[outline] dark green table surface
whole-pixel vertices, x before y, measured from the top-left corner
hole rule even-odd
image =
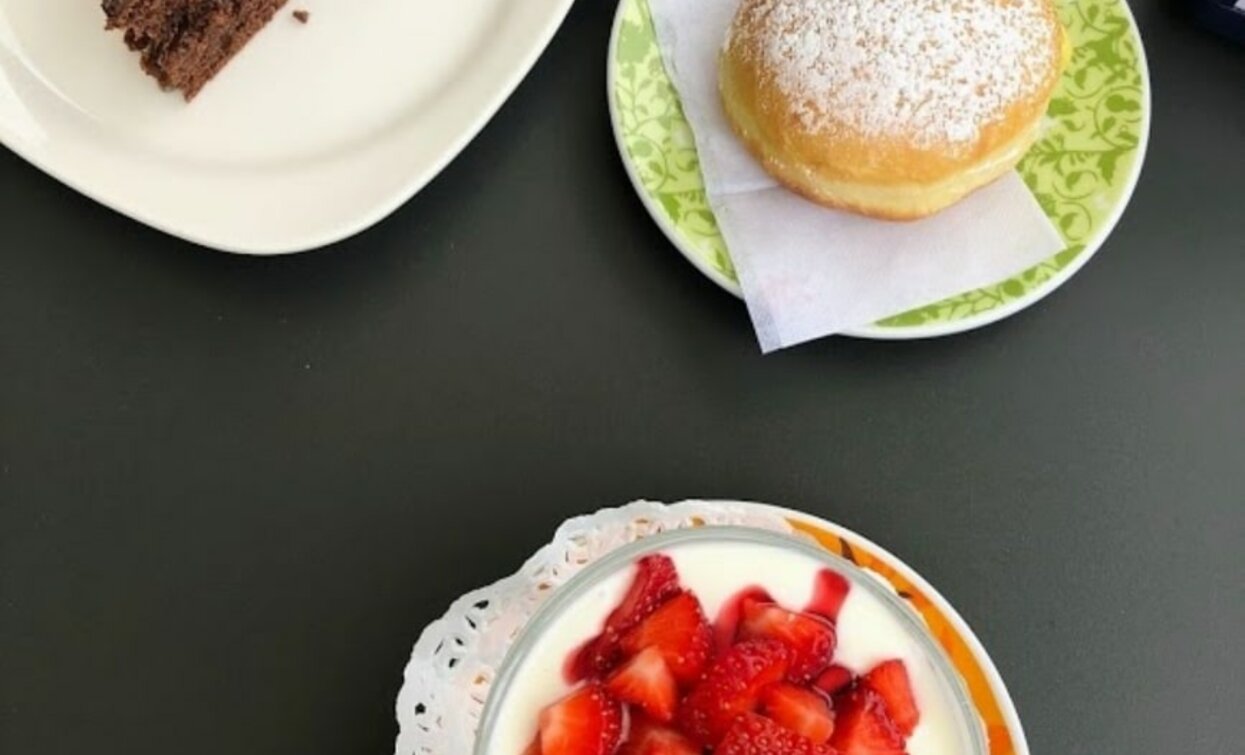
[[[1174,1],[1135,3],[1154,73],[1154,130],[1148,162],[1130,211],[1089,267],[1038,307],[978,333],[905,345],[833,339],[762,358],[741,305],[696,274],[650,222],[621,170],[607,120],[603,65],[613,8],[601,0],[580,0],[544,58],[496,119],[443,175],[383,224],[330,250],[268,261],[215,254],[161,235],[77,195],[4,151],[0,159],[0,754],[390,753],[393,700],[412,641],[458,594],[512,570],[567,516],[636,498],[741,497],[798,506],[855,528],[891,548],[937,585],[975,627],[1011,687],[1035,753],[1241,753],[1245,730],[1245,51],[1193,28]]]

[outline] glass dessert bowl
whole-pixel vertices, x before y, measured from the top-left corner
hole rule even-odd
[[[488,694],[474,755],[700,755],[753,755],[987,755],[983,725],[958,674],[919,616],[882,580],[811,542],[764,530],[735,527],[707,527],[658,534],[615,550],[575,575],[534,615],[509,652]]]

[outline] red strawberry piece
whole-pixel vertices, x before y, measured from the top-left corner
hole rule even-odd
[[[818,691],[781,682],[766,688],[761,695],[762,710],[767,717],[787,729],[801,735],[816,744],[826,744],[834,730],[835,720],[829,697]]]
[[[635,576],[622,601],[607,617],[601,634],[585,645],[571,660],[565,673],[569,681],[574,682],[606,673],[621,660],[619,642],[622,635],[637,625],[680,591],[678,574],[673,561],[662,553],[642,557],[637,563]]]
[[[715,755],[836,755],[830,747],[817,744],[765,718],[752,714],[746,714],[736,722],[715,751]]]
[[[677,716],[679,728],[687,735],[704,746],[714,746],[723,738],[740,715],[751,712],[757,707],[761,691],[771,684],[784,678],[789,664],[790,650],[782,642],[766,639],[741,641],[709,665],[701,681],[691,690]]]
[[[713,652],[713,637],[712,630],[696,596],[690,592],[683,592],[668,601],[621,638],[621,648],[625,654],[632,655],[646,648],[657,648],[676,679],[684,684],[698,679]]]
[[[737,627],[742,617],[742,613],[745,606],[751,603],[772,603],[776,601],[762,588],[754,586],[744,589],[726,601],[720,609],[714,623],[714,629],[716,645],[719,652],[723,652],[731,646],[736,641]]]
[[[528,746],[523,752],[523,755],[542,755],[539,734]]]
[[[740,627],[742,637],[763,637],[778,640],[789,646],[793,652],[787,678],[798,684],[804,684],[814,679],[830,665],[837,642],[837,636],[833,624],[819,616],[789,611],[774,604],[749,604],[744,607],[743,621]]]
[[[904,737],[911,737],[920,719],[920,713],[915,701],[909,676],[904,662],[900,660],[888,660],[871,669],[863,678],[863,683],[878,694],[882,699],[890,718]]]
[[[846,600],[851,588],[850,582],[842,575],[835,571],[828,569],[823,569],[816,575],[813,599],[804,611],[818,615],[831,621],[836,621],[843,605]]]
[[[621,738],[623,714],[622,705],[607,694],[599,685],[594,683],[581,688],[542,711],[539,722],[541,755],[612,755],[617,748]]]
[[[886,713],[885,704],[880,696],[867,686],[859,686],[836,700],[836,726],[829,744],[843,755],[904,755],[905,744],[902,735]]]
[[[668,724],[673,719],[678,703],[678,693],[677,682],[663,658],[661,651],[654,646],[642,651],[613,673],[605,684],[606,690],[620,701],[636,705],[655,720]]]
[[[814,682],[814,686],[829,695],[835,695],[845,689],[852,683],[853,677],[852,672],[843,666],[834,664],[821,673]]]
[[[702,749],[697,745],[677,731],[657,724],[637,715],[632,717],[630,733],[627,740],[620,749],[618,755],[702,755]]]

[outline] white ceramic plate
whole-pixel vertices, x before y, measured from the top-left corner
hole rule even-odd
[[[293,0],[191,104],[158,88],[116,32],[105,32],[99,0],[0,0],[0,141],[27,160],[78,191],[143,222],[180,237],[221,250],[259,254],[294,252],[325,245],[363,230],[391,213],[433,178],[478,133],[531,68],[570,9],[571,0]],[[295,7],[312,12],[306,26],[291,17]]]

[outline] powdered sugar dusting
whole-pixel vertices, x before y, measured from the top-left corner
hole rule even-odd
[[[1002,118],[1009,103],[1034,93],[1049,75],[1053,31],[1047,17],[1046,0],[746,0],[726,44],[761,57],[779,89],[793,102],[802,127],[816,134],[846,129],[868,137],[910,137],[919,146],[946,143],[959,146],[977,140],[981,127]]]

